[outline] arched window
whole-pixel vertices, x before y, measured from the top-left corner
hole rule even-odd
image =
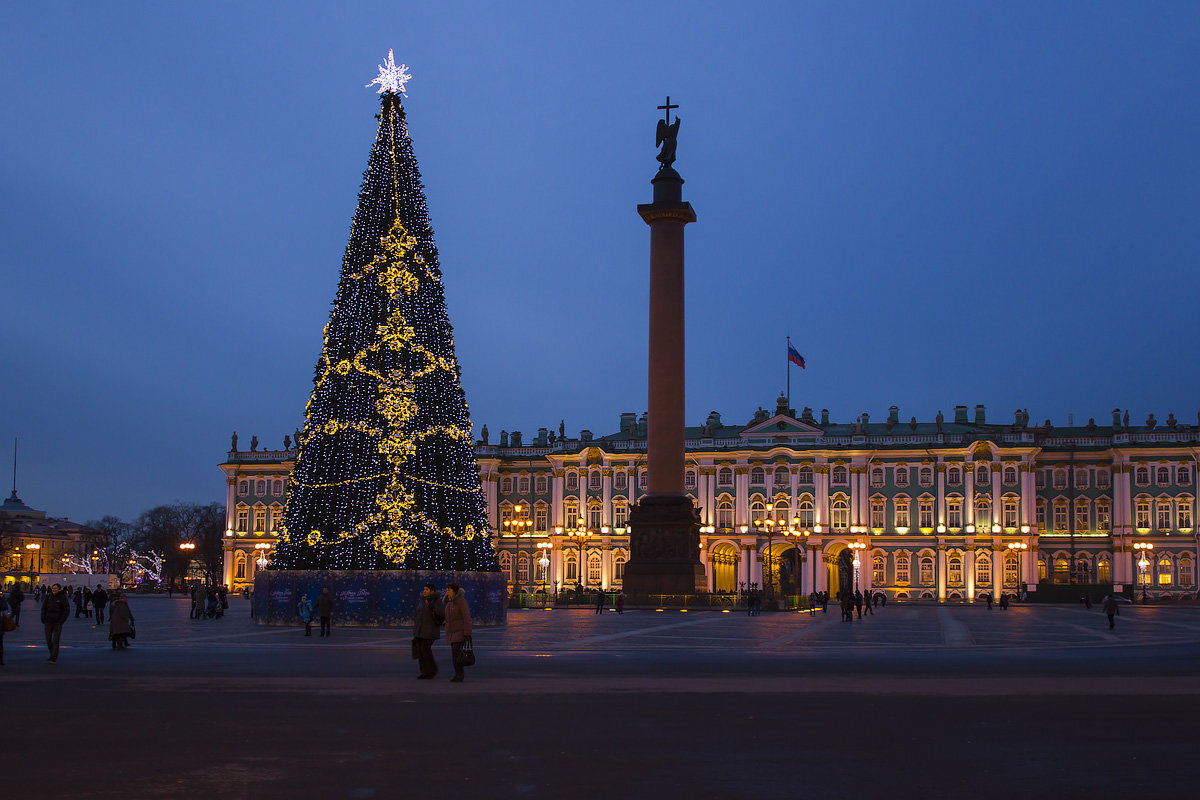
[[[589,584],[595,587],[599,587],[601,580],[601,557],[597,554],[593,553],[588,556],[587,562],[588,568],[588,580]]]
[[[1106,557],[1101,557],[1097,564],[1097,580],[1101,583],[1107,583],[1111,582],[1111,561]]]
[[[529,494],[530,490],[530,480],[528,475],[522,475],[518,477],[517,488],[519,494]]]
[[[602,486],[602,474],[601,470],[596,469],[589,471],[588,478],[588,485],[590,490],[599,490]]]
[[[1173,584],[1173,565],[1170,558],[1164,555],[1158,560],[1158,583],[1161,587]]]
[[[613,523],[614,527],[622,528],[626,526],[628,521],[628,504],[625,498],[619,497],[613,499]]]
[[[797,472],[798,483],[802,485],[813,485],[813,469],[809,466],[805,465],[800,467]]]
[[[775,497],[772,517],[782,522],[790,522],[790,515],[791,511],[790,500],[785,496]]]
[[[602,503],[595,501],[588,503],[587,514],[587,519],[586,523],[588,528],[594,531],[598,532],[602,524]]]
[[[919,573],[920,583],[924,585],[931,585],[934,581],[934,562],[932,557],[926,556],[922,556],[919,561]]]
[[[505,494],[511,494],[513,490],[513,479],[509,476],[505,476],[501,482],[501,492]]]
[[[975,563],[975,581],[977,587],[984,587],[990,585],[992,581],[991,558],[986,554],[981,554],[977,556]]]
[[[529,574],[530,560],[528,554],[520,554],[518,561],[518,582],[521,584],[527,584],[529,581]]]
[[[239,480],[237,486],[237,494],[243,496],[248,495],[250,483],[246,480]]]
[[[848,480],[848,472],[845,466],[837,465],[832,470],[832,483],[836,485],[845,485]]]
[[[261,495],[265,495],[267,492],[267,482],[264,480],[258,480],[256,483],[256,494]]]
[[[1058,584],[1065,584],[1069,582],[1070,578],[1069,574],[1070,566],[1069,561],[1065,558],[1059,558],[1054,559],[1054,582]]]
[[[1015,553],[1009,553],[1005,556],[1004,563],[1004,582],[1005,586],[1016,586],[1019,582],[1020,578],[1019,561]]]
[[[1191,471],[1189,467],[1185,466],[1179,466],[1176,471],[1176,483],[1182,486],[1191,485]]]
[[[537,475],[535,482],[536,492],[539,494],[545,494],[548,490],[548,486],[547,477],[544,475]],[[618,473],[618,475],[622,475],[622,473]],[[622,480],[622,486],[623,484],[623,477]]]
[[[626,558],[622,555],[619,554],[614,557],[613,567],[614,571],[614,581],[620,584],[623,580],[623,575],[626,562]]]
[[[1047,580],[1047,567],[1045,558],[1039,554],[1037,562],[1038,578],[1039,582]]]
[[[974,522],[977,531],[984,532],[991,527],[991,503],[989,498],[981,497],[976,499],[974,506],[975,513]]]
[[[1135,483],[1139,485],[1145,485],[1149,484],[1149,468],[1145,466],[1138,466],[1135,470]]]
[[[733,486],[733,470],[728,467],[723,467],[718,470],[717,479],[717,484],[720,486]]]
[[[245,551],[238,551],[235,558],[235,570],[234,579],[246,579],[246,569],[247,561]]]
[[[849,506],[845,497],[838,495],[834,500],[832,504],[832,515],[831,524],[833,528],[843,530],[849,527]]]
[[[814,524],[814,505],[811,496],[807,495],[802,495],[798,505],[798,515],[800,520],[799,525],[805,528],[811,528]]]
[[[1165,486],[1171,483],[1170,469],[1165,466],[1159,466],[1156,471],[1157,472],[1156,479],[1156,483],[1161,486]]]
[[[697,485],[697,479],[696,470],[690,469],[685,471],[685,489],[694,490]]]
[[[910,559],[908,555],[902,553],[895,556],[896,583],[901,584],[908,584],[910,581]]]
[[[947,561],[948,582],[952,585],[961,585],[963,582],[963,562],[962,557],[956,553],[950,555]]]
[[[512,575],[512,557],[510,553],[506,552],[501,552],[498,557],[499,564],[501,572],[511,579]]]
[[[961,529],[963,525],[963,500],[961,496],[952,496],[947,498],[947,516],[946,523],[947,527],[953,530]]]
[[[975,465],[975,473],[974,482],[977,487],[984,486],[990,482],[991,476],[991,471],[989,465],[985,463],[980,463]]]
[[[274,494],[278,495],[282,495],[284,492],[284,484],[282,480],[274,480]]]
[[[752,521],[765,519],[766,515],[765,503],[760,495],[756,494],[750,498],[749,509],[750,517]]]
[[[872,583],[876,586],[880,586],[886,583],[885,558],[881,555],[875,555],[872,559]]]
[[[727,497],[723,497],[718,501],[717,508],[717,513],[716,526],[720,528],[732,528],[734,524],[734,509],[732,501]]]
[[[564,558],[565,578],[565,582],[570,583],[578,583],[578,562],[575,553],[569,553]]]
[[[1179,574],[1178,585],[1185,587],[1192,587],[1195,583],[1195,578],[1194,565],[1191,556],[1185,553],[1180,556],[1178,567],[1179,569]]]
[[[1013,484],[1017,483],[1017,467],[1010,465],[1003,468],[1003,482],[1006,484]]]
[[[762,467],[753,467],[750,472],[750,483],[753,485],[763,485],[765,481],[765,473]]]
[[[871,485],[876,488],[884,486],[884,470],[880,467],[872,467],[870,474]]]
[[[905,487],[909,485],[910,470],[907,465],[901,465],[897,464],[894,469],[895,481],[895,485],[899,487]]]
[[[567,491],[574,491],[578,489],[578,473],[572,470],[566,473],[565,482],[565,487]]]
[[[790,471],[785,467],[780,466],[775,469],[774,476],[774,484],[777,486],[782,486],[789,485],[790,481]]]
[[[1063,468],[1058,468],[1053,470],[1053,486],[1057,489],[1063,489],[1067,488],[1067,470]]]
[[[575,498],[569,498],[564,503],[564,519],[566,528],[574,528],[578,526],[579,520],[579,501]]]
[[[628,477],[626,471],[620,470],[614,474],[614,488],[620,490],[625,490],[627,487],[627,483]]]
[[[922,466],[919,471],[919,482],[922,487],[929,487],[933,485],[933,471],[931,467],[927,466]]]
[[[952,486],[957,486],[962,484],[962,472],[960,467],[956,466],[950,466],[947,471],[947,483]]]

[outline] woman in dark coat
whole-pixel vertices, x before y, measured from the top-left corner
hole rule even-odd
[[[463,667],[460,660],[460,655],[465,642],[471,637],[472,627],[469,606],[457,583],[448,583],[445,604],[445,619],[446,637],[452,648],[452,661],[455,672],[452,682],[462,682],[464,678]]]
[[[444,607],[434,584],[428,582],[425,586],[415,609],[413,635],[414,654],[419,663],[419,679],[432,679],[438,670],[432,651],[432,644],[440,637],[440,628],[444,621]]]
[[[118,594],[111,606],[110,613],[110,637],[113,649],[126,649],[128,640],[134,629],[134,618],[124,594]]]

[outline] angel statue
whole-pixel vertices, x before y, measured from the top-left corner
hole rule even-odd
[[[656,139],[656,146],[663,147],[656,158],[661,164],[660,171],[670,169],[676,158],[677,135],[681,119],[677,117],[674,122],[669,123],[664,119],[658,120]]]

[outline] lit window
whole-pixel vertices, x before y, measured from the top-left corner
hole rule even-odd
[[[566,582],[578,582],[578,564],[575,554],[569,554],[564,559]]]
[[[1035,514],[1035,520],[1039,531],[1044,531],[1046,528],[1047,519],[1046,518],[1046,505],[1044,501],[1039,500],[1036,505]]]
[[[626,559],[622,556],[619,555],[615,557],[613,565],[614,573],[614,582],[619,583],[623,582],[623,576]]]
[[[284,509],[281,505],[273,505],[270,510],[269,525],[268,532],[273,533],[278,533],[282,525]]]
[[[919,573],[920,583],[924,585],[931,585],[934,581],[934,563],[932,558],[927,556],[921,558],[919,562]]]
[[[947,562],[948,570],[948,582],[952,585],[961,585],[963,582],[963,564],[962,559],[959,555],[955,554],[950,556]]]
[[[1046,580],[1047,572],[1046,560],[1042,557],[1040,555],[1037,562],[1038,574],[1038,581],[1041,582]]]
[[[1070,578],[1069,573],[1070,566],[1068,560],[1064,558],[1059,558],[1054,560],[1054,582],[1058,584],[1064,584],[1069,583]]]
[[[1097,580],[1101,583],[1107,583],[1111,582],[1111,562],[1106,558],[1101,558],[1097,563]]]
[[[1008,586],[1014,586],[1019,583],[1019,564],[1018,557],[1011,553],[1006,555],[1004,565],[1004,583]]]
[[[1173,584],[1173,566],[1171,561],[1168,557],[1164,556],[1158,561],[1158,583],[1163,586]]]
[[[909,499],[899,497],[894,500],[895,506],[895,528],[908,528],[910,524],[909,513]]]
[[[907,554],[898,554],[895,558],[896,582],[900,584],[908,584],[910,581],[910,560]]]
[[[991,571],[991,560],[985,555],[976,558],[975,567],[975,581],[977,586],[983,587],[988,585],[992,582]]]
[[[948,499],[947,504],[947,527],[954,529],[959,529],[963,527],[962,516],[962,499],[958,497],[953,497]]]
[[[1151,522],[1151,515],[1150,502],[1147,500],[1137,500],[1135,508],[1135,527],[1149,530]]]
[[[872,560],[872,581],[875,586],[880,586],[886,583],[885,570],[885,558],[881,555],[875,555]]]
[[[885,524],[885,504],[883,499],[871,499],[870,522],[870,526],[875,529],[882,529]]]
[[[234,579],[246,579],[246,556],[244,552],[240,551],[236,554],[235,565],[235,570]]]

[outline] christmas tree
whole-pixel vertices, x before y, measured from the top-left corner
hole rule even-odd
[[[282,535],[272,566],[277,569],[406,569],[496,571],[497,565],[488,532],[469,419],[446,308],[437,253],[400,95],[409,76],[390,54],[377,79],[382,106],[376,138],[364,178],[319,361],[289,488]]]

